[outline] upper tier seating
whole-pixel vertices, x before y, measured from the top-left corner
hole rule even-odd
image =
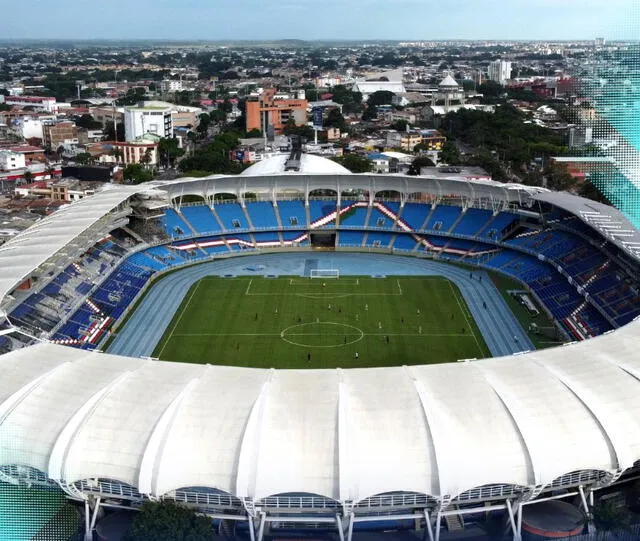
[[[443,232],[448,232],[460,215],[462,209],[459,207],[444,205],[438,205],[433,211],[425,228],[429,230],[435,230]]]
[[[248,229],[249,227],[246,216],[240,204],[236,202],[229,202],[231,203],[217,204],[215,206],[215,210],[218,216],[227,230]]]
[[[181,210],[184,217],[199,234],[210,234],[220,232],[222,229],[211,210],[207,205],[199,205],[197,206],[193,206],[183,207]]]
[[[283,228],[294,228],[301,227],[306,228],[308,224],[307,223],[306,213],[303,201],[297,200],[292,201],[278,201],[278,209]]]
[[[275,229],[278,228],[278,223],[272,202],[257,201],[259,202],[246,202],[246,210],[255,229],[266,228],[271,228]]]

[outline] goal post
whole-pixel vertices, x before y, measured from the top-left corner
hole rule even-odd
[[[338,269],[310,269],[310,278],[312,279],[316,278],[327,279],[336,279],[340,277]]]

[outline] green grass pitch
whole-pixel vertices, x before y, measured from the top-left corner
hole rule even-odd
[[[346,276],[335,279],[293,277],[289,278],[248,277],[230,278],[206,277],[192,286],[152,355],[163,360],[268,368],[348,368],[436,363],[491,356],[458,288],[447,279],[440,277],[397,277],[379,278]]]

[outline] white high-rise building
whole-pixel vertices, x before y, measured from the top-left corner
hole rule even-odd
[[[489,79],[503,85],[511,78],[512,63],[508,61],[497,60],[490,63],[488,67],[488,75]]]
[[[173,138],[173,128],[172,111],[171,107],[145,104],[133,107],[126,107],[124,111],[125,139],[128,143],[140,137],[150,133],[163,138]]]

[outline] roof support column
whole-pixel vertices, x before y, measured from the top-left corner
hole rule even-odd
[[[92,532],[94,531],[99,511],[100,510],[101,498],[102,497],[98,496],[95,501],[95,503],[92,516],[91,518],[89,535],[90,535],[92,539]]]
[[[429,512],[430,511],[426,508],[424,509],[425,521],[425,527],[429,540],[430,541],[434,541],[433,526],[431,522],[431,518]]]
[[[254,518],[249,514],[247,514],[248,521],[249,527],[250,541],[256,541],[256,534],[255,529]]]
[[[352,541],[353,529],[355,515],[353,511],[349,514],[349,520],[347,532],[347,536],[346,541]]]
[[[519,535],[517,527],[515,520],[513,509],[511,502],[508,498],[506,501],[507,512],[508,511],[509,520],[511,527],[514,541],[521,541],[520,535]]]
[[[345,541],[344,531],[342,522],[341,518],[339,514],[336,514],[335,517],[336,526],[338,530],[339,540],[341,541]]]
[[[262,541],[264,533],[266,518],[266,512],[262,511],[261,513],[260,511],[260,519],[257,536],[257,541]],[[252,518],[251,521],[253,520]]]
[[[91,513],[89,504],[88,500],[85,500],[84,505],[85,530],[85,541],[91,541],[93,536],[91,535],[90,522],[90,517]]]
[[[435,536],[434,541],[440,541],[441,522],[442,520],[442,510],[440,507],[438,510],[436,521],[435,532]]]

